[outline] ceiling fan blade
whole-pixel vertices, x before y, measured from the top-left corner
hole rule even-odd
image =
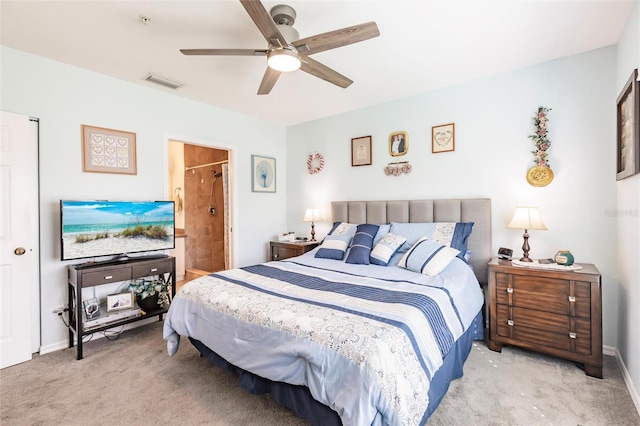
[[[261,2],[257,0],[240,0],[241,3],[267,41],[271,45],[277,45],[278,42],[281,47],[287,46],[288,44],[286,40],[279,30],[276,24]]]
[[[268,54],[268,50],[262,49],[261,50],[255,49],[181,49],[180,51],[185,55],[226,55],[249,56],[264,56]]]
[[[353,81],[319,62],[307,57],[303,57],[300,69],[308,73],[340,87],[345,88],[352,84]]]
[[[292,45],[297,48],[305,45],[310,49],[306,52],[303,50],[298,50],[302,55],[308,55],[336,48],[366,40],[376,37],[380,35],[378,28],[375,22],[370,22],[336,30],[301,39],[293,42]]]
[[[268,66],[259,87],[257,95],[264,95],[269,94],[281,74],[281,72],[274,70]]]

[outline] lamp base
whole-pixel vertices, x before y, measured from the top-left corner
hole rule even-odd
[[[316,241],[315,236],[314,222],[312,222],[311,225],[311,237],[310,241],[313,242],[315,242]]]
[[[529,256],[530,247],[528,243],[529,236],[528,231],[526,228],[523,235],[524,242],[522,247],[523,253],[523,257],[519,260],[523,262],[533,262],[533,261]]]

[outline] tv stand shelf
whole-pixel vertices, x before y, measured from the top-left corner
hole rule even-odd
[[[83,298],[82,293],[84,288],[147,277],[161,275],[171,284],[171,301],[176,290],[175,257],[133,257],[123,261],[91,264],[69,265],[68,270],[69,339],[69,348],[74,347],[74,336],[77,341],[77,360],[81,360],[83,356],[83,336],[106,330],[111,328],[157,316],[162,322],[163,314],[167,312],[166,308],[159,308],[136,317],[125,318],[86,330],[84,326],[84,313],[82,304]]]

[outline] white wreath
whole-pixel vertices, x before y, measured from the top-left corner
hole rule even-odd
[[[307,161],[307,166],[309,174],[314,175],[312,174],[317,174],[321,172],[324,166],[324,158],[320,153],[316,152],[309,155]]]

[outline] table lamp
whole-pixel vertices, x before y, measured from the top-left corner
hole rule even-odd
[[[312,208],[308,208],[305,213],[303,221],[307,222],[311,222],[311,240],[309,241],[316,241],[315,238],[314,222],[317,221],[323,221],[322,217],[319,212],[318,209]]]
[[[533,260],[529,258],[530,247],[528,241],[529,235],[527,230],[547,230],[547,228],[541,220],[537,207],[516,207],[513,217],[506,227],[509,229],[524,229],[524,235],[523,233],[524,242],[522,248],[524,253],[522,258],[518,260],[525,262],[532,262]]]

